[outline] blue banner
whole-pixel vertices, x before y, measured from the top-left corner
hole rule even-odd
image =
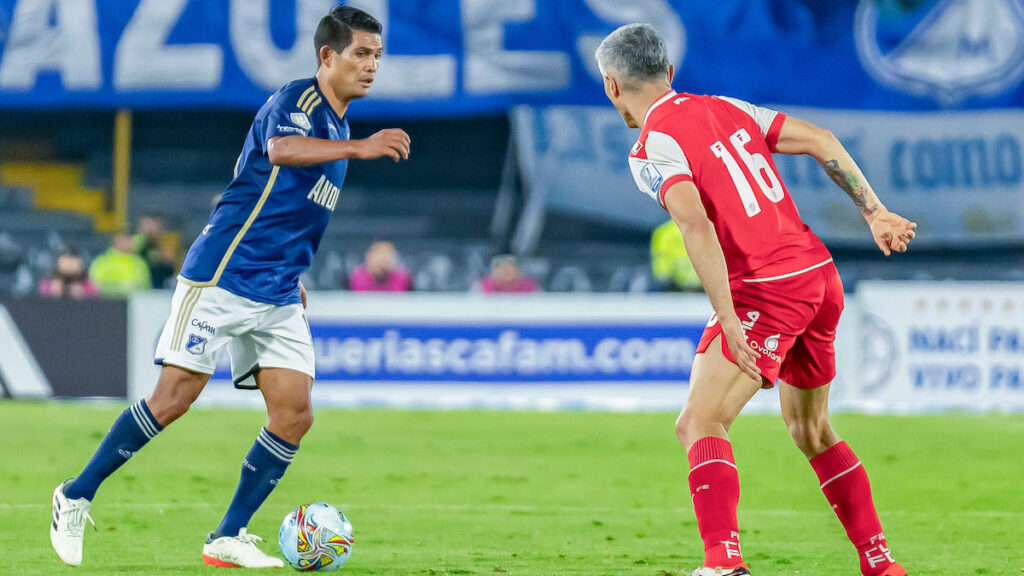
[[[475,322],[456,324],[367,324],[336,321],[311,320],[310,327],[316,351],[317,381],[382,382],[564,383],[569,382],[688,382],[691,366],[705,324],[580,324],[556,323],[490,324]],[[231,378],[226,357],[212,378],[226,380]]]
[[[593,50],[606,33],[627,22],[651,22],[663,34],[677,72],[675,88],[691,92],[725,94],[752,101],[801,106],[855,109],[924,110],[1024,106],[1024,3],[1020,0],[964,1],[960,0],[803,2],[794,0],[653,0],[625,3],[615,0],[352,0],[382,20],[386,55],[370,98],[351,109],[355,116],[460,115],[503,112],[515,104],[605,105],[600,75],[593,60]],[[311,40],[317,22],[336,0],[0,0],[0,108],[93,107],[257,107],[285,81],[315,74],[315,53]]]

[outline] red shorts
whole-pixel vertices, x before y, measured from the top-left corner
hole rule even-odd
[[[798,388],[816,388],[830,383],[836,375],[834,345],[836,329],[844,305],[843,284],[833,263],[829,263],[799,275],[775,280],[756,282],[734,281],[730,283],[735,310],[744,327],[748,344],[761,355],[757,363],[765,380],[772,387],[778,378]],[[722,333],[717,317],[713,315],[697,347],[698,354],[705,352],[713,339]],[[723,337],[720,342],[724,354],[730,361],[735,362]]]

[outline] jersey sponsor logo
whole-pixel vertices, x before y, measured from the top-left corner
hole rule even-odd
[[[331,183],[323,174],[308,194],[306,198],[333,212],[335,208],[340,192],[340,188]]]
[[[193,333],[189,334],[189,339],[185,347],[187,351],[195,355],[200,355],[204,353],[208,340]]]
[[[757,352],[769,358],[778,364],[781,364],[782,359],[774,350],[778,345],[778,340],[775,341],[775,348],[769,349],[767,345],[767,339],[765,344],[761,344],[755,340],[748,338],[747,342],[750,347]]]
[[[861,0],[856,12],[855,33],[857,51],[864,68],[879,82],[909,93],[932,98],[945,106],[954,106],[972,95],[1002,93],[1018,85],[1024,77],[1024,8],[1018,0],[988,0],[981,2],[966,0],[941,0],[930,2],[926,8],[898,12],[875,0]]]
[[[196,328],[213,336],[216,332],[216,328],[209,324],[208,322],[197,319],[191,319],[191,325]]]
[[[293,133],[305,136],[308,134],[307,130],[294,126],[278,124],[276,128],[279,133]]]
[[[305,113],[299,112],[295,112],[290,114],[289,119],[290,117],[291,122],[300,128],[308,132],[311,128],[311,124],[309,118]]]
[[[640,171],[640,177],[651,190],[656,193],[660,191],[664,178],[660,172],[654,164],[646,161]]]

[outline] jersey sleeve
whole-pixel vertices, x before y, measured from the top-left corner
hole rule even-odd
[[[265,106],[269,107],[265,119],[263,144],[276,137],[293,136],[311,136],[320,137],[316,132],[313,116],[322,99],[314,86],[310,86],[304,90],[299,89],[287,90],[275,94]]]
[[[643,156],[630,156],[629,161],[632,174],[640,190],[657,201],[665,209],[664,195],[671,186],[681,181],[693,180],[692,172],[688,161],[682,149],[674,138],[665,133],[650,131],[642,148]]]
[[[758,126],[771,151],[774,152],[782,126],[786,117],[784,113],[754,105],[745,101],[734,98],[722,96],[716,96],[716,98],[729,103],[742,111],[753,119]]]

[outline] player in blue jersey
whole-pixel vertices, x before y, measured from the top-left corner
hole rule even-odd
[[[201,553],[206,565],[257,568],[282,567],[282,561],[259,550],[256,537],[245,532],[249,520],[280,480],[313,421],[310,396],[314,373],[314,350],[304,314],[305,294],[298,277],[310,264],[338,199],[349,159],[408,159],[411,139],[400,129],[383,130],[363,140],[350,140],[346,114],[350,102],[369,93],[382,53],[381,24],[368,13],[340,5],[320,21],[314,39],[319,66],[315,77],[289,83],[274,94],[258,112],[246,139],[232,179],[206,226],[188,252],[172,302],[172,312],[157,345],[156,362],[163,367],[153,395],[132,405],[117,419],[82,473],[55,488],[52,503],[51,543],[61,559],[72,566],[81,563],[83,533],[90,505],[100,484],[165,427],[184,414],[203,389],[214,370],[217,350],[228,346],[236,386],[258,388],[265,398],[269,418],[244,460],[237,490],[218,529],[210,533]]]

